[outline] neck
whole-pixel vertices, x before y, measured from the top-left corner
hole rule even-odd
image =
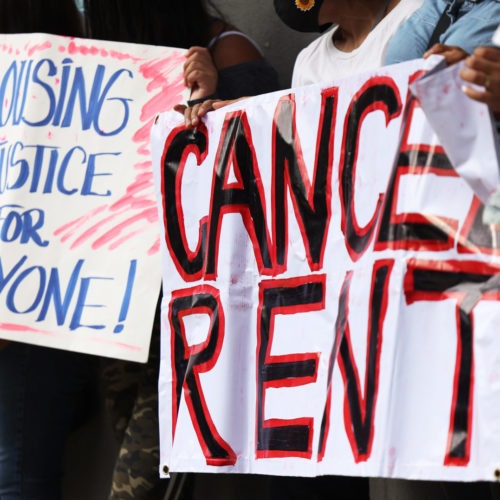
[[[391,10],[399,3],[399,0],[374,0],[370,1],[362,0],[336,0],[330,10],[331,14],[328,22],[331,22],[338,25],[338,29],[334,32],[334,44],[341,50],[348,52],[353,50],[360,46],[374,27]]]

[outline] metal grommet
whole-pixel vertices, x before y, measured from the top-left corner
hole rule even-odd
[[[169,472],[169,467],[166,465],[164,465],[162,469],[162,470],[164,474],[168,474]]]

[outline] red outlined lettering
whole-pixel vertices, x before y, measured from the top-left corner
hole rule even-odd
[[[349,322],[349,294],[353,272],[347,272],[340,294],[338,314],[335,326],[335,336],[329,363],[327,400],[323,417],[320,434],[318,460],[324,459],[329,428],[333,369],[337,358],[344,382],[345,397],[344,402],[344,422],[347,434],[356,463],[368,460],[371,454],[374,432],[374,424],[377,398],[384,323],[388,305],[390,275],[394,264],[393,260],[382,260],[375,262],[373,269],[369,307],[369,321],[367,335],[366,367],[365,374],[364,389],[362,393],[357,366],[353,355]]]
[[[497,246],[500,241],[500,229],[496,226],[485,225],[482,221],[484,207],[478,198],[474,196],[468,213],[458,239],[457,250],[460,253],[479,253],[496,256],[500,255],[500,248]]]
[[[219,434],[211,417],[200,382],[199,375],[209,371],[215,366],[222,347],[224,336],[224,314],[218,290],[208,285],[201,285],[196,287],[173,292],[169,307],[169,322],[172,333],[171,338],[171,350],[173,373],[172,433],[174,438],[181,395],[183,393],[192,422],[208,465],[220,466],[236,464],[236,454],[225,440]],[[210,330],[204,342],[198,345],[188,345],[184,322],[184,317],[195,314],[207,314],[210,318]]]
[[[204,265],[204,254],[203,250],[206,230],[206,220],[200,220],[199,239],[198,244],[195,250],[191,251],[188,246],[183,220],[183,213],[181,197],[181,189],[182,177],[186,162],[189,155],[195,155],[198,166],[202,163],[206,156],[208,148],[208,140],[207,131],[205,125],[200,125],[197,130],[176,127],[168,136],[164,146],[161,161],[161,171],[162,179],[161,183],[164,220],[167,248],[177,270],[184,280],[188,282],[197,280],[201,277]]]
[[[314,172],[312,184],[309,180],[302,152],[301,142],[296,129],[296,107],[294,95],[290,94],[281,98],[276,109],[273,122],[273,177],[272,181],[273,225],[273,232],[276,249],[277,271],[284,272],[287,267],[288,243],[288,207],[286,193],[287,186],[305,247],[307,260],[311,270],[318,270],[322,268],[325,248],[331,214],[331,183],[338,88],[332,87],[323,90],[317,139]]]
[[[433,214],[413,213],[398,213],[397,207],[401,177],[405,175],[425,175],[432,174],[438,176],[456,177],[457,175],[443,149],[439,146],[433,146],[426,144],[409,144],[409,137],[412,126],[412,118],[419,105],[415,98],[409,97],[405,115],[403,136],[397,161],[387,189],[375,246],[375,250],[395,249],[441,251],[447,250],[454,247],[454,241],[458,228],[458,221]]]
[[[246,229],[252,242],[255,256],[260,275],[273,275],[274,262],[270,235],[267,226],[266,219],[265,196],[259,170],[251,133],[247,117],[245,111],[236,111],[227,114],[223,125],[220,142],[215,160],[216,174],[213,179],[211,204],[210,208],[205,275],[205,279],[216,279],[221,225],[224,214],[229,213],[240,213]],[[237,181],[229,184],[229,170],[232,165]]]
[[[455,370],[453,381],[453,393],[448,442],[444,461],[444,465],[464,466],[469,463],[470,458],[474,381],[474,351],[473,347],[474,329],[474,319],[473,310],[480,300],[500,300],[500,283],[497,277],[500,272],[500,266],[477,262],[453,261],[427,261],[411,259],[408,263],[404,286],[407,303],[411,304],[416,301],[438,301],[452,298],[456,300],[457,346]]]
[[[256,458],[289,457],[311,458],[314,418],[306,417],[286,420],[280,419],[264,419],[266,390],[271,387],[275,388],[292,387],[316,382],[320,353],[299,353],[284,355],[271,355],[273,340],[275,318],[277,314],[294,314],[322,310],[325,306],[325,291],[326,277],[322,274],[307,277],[264,281],[260,283],[259,292],[257,359],[257,403]]]
[[[402,106],[398,88],[393,80],[387,77],[372,77],[356,94],[352,100],[345,120],[342,150],[339,165],[339,194],[341,202],[341,227],[346,239],[346,246],[351,259],[356,262],[366,250],[373,236],[382,203],[383,193],[380,194],[372,217],[364,227],[360,227],[355,213],[355,190],[356,168],[358,156],[360,134],[364,120],[369,113],[379,110],[385,114],[386,125],[401,114]]]

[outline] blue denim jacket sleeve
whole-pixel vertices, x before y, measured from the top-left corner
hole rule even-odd
[[[465,0],[460,10],[459,17],[440,37],[440,42],[445,44],[458,46],[468,52],[472,52],[475,47],[492,45],[491,39],[500,22],[500,0]],[[422,57],[427,48],[430,38],[439,19],[447,4],[447,0],[425,0],[423,6],[414,13],[406,22],[401,25],[388,44],[385,57],[385,64],[393,64]]]

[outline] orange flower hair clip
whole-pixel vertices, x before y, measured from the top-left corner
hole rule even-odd
[[[295,5],[296,3],[297,8],[304,12],[306,12],[313,8],[315,4],[315,0],[295,0]]]

